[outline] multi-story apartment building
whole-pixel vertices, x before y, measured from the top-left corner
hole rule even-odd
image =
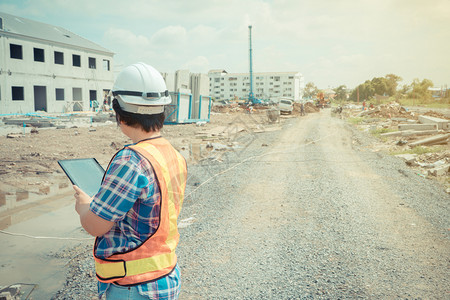
[[[304,79],[302,74],[298,72],[273,72],[271,73],[253,73],[253,93],[255,98],[266,100],[277,100],[283,97],[293,98],[296,102],[302,100],[304,89]],[[248,73],[228,73],[224,70],[210,70],[208,74],[210,81],[210,95],[215,100],[248,99],[250,88],[250,78]]]
[[[112,67],[114,53],[63,28],[30,20],[0,12],[0,114],[21,113],[28,113],[38,111],[44,111],[52,113],[60,112],[89,110],[94,99],[101,103],[113,84],[114,78]]]

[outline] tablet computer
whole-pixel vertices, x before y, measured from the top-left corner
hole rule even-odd
[[[76,185],[80,188],[90,196],[94,196],[98,191],[101,185],[101,182],[104,175],[105,171],[95,158],[83,158],[81,159],[74,159],[58,160],[58,163],[64,171],[69,178],[72,184]]]

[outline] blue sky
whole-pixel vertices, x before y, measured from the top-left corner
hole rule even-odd
[[[409,84],[415,78],[432,80],[436,87],[450,83],[450,1],[446,0],[307,0],[167,0],[163,1],[157,0],[0,0],[0,11],[26,18],[63,27],[116,53],[114,63],[116,70],[134,62],[143,61],[163,72],[172,72],[181,69],[205,73],[212,69],[224,69],[231,73],[249,72],[248,48],[248,25],[252,24],[253,54],[253,72],[271,72],[298,71],[302,73],[306,82],[313,82],[320,88],[336,87],[342,85],[352,88],[366,80],[392,73],[403,78],[403,83]]]

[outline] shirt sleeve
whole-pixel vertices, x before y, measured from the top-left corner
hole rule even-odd
[[[90,210],[95,214],[108,221],[116,222],[124,219],[127,213],[132,207],[141,194],[143,189],[147,187],[149,183],[148,178],[144,175],[139,163],[140,158],[134,151],[127,149],[123,149],[114,157],[107,170],[99,192],[95,195],[93,200],[90,205]]]

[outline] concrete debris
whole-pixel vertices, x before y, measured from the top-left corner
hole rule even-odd
[[[378,107],[370,108],[359,113],[359,116],[366,116],[370,115],[371,117],[392,118],[397,118],[412,119],[417,120],[417,115],[413,112],[410,111],[396,102],[392,102],[392,103],[380,105]]]
[[[21,286],[19,285],[11,285],[13,286],[1,287],[0,288],[0,299],[3,300],[20,300],[21,298],[20,294],[21,292]]]
[[[280,120],[280,111],[276,109],[272,108],[273,109],[268,109],[266,112],[269,123],[273,123],[278,122],[279,124]]]
[[[446,133],[448,134],[444,134],[438,135],[420,140],[409,144],[410,147],[413,147],[421,145],[425,145],[429,146],[434,145],[446,144],[449,142],[450,134],[450,133]]]
[[[380,136],[386,137],[395,136],[414,136],[427,135],[439,133],[439,131],[437,130],[430,130],[418,131],[410,130],[406,130],[404,131],[396,131],[384,133],[383,132]]]
[[[10,133],[12,134],[7,134],[6,137],[9,138],[19,138],[25,136],[22,134],[14,134]]]
[[[418,154],[398,154],[400,155],[395,155],[395,156],[403,159],[406,163],[406,164],[411,165],[417,165],[416,161],[417,155]]]
[[[437,130],[439,129],[437,125],[438,124],[399,124],[398,126],[398,130],[402,131],[407,130],[414,130],[418,131],[431,130]],[[420,119],[420,116],[419,117]]]
[[[196,126],[198,126],[198,127],[206,125],[208,123],[205,121],[198,121],[200,122],[196,122]]]
[[[443,130],[450,130],[450,121],[448,120],[443,119],[429,116],[421,116],[423,115],[419,116],[419,122],[423,124],[429,124],[437,126],[438,129]]]
[[[432,178],[442,183],[449,190],[448,186],[450,173],[450,120],[447,109],[442,109],[443,114],[436,111],[429,111],[424,114],[422,109],[415,109],[414,113],[396,102],[376,107],[371,106],[362,111],[360,106],[355,107],[346,105],[342,114],[346,117],[355,117],[359,118],[358,126],[376,134],[382,129],[380,135],[381,138],[376,146],[377,150],[385,150],[395,152],[420,152],[423,150],[427,152],[423,154],[401,154],[395,156],[404,160],[407,165],[417,170],[416,174],[425,178]],[[422,147],[423,149],[412,150],[418,146]]]
[[[450,164],[445,164],[445,165],[438,167],[436,167],[428,171],[428,174],[434,176],[446,176],[450,169]]]

